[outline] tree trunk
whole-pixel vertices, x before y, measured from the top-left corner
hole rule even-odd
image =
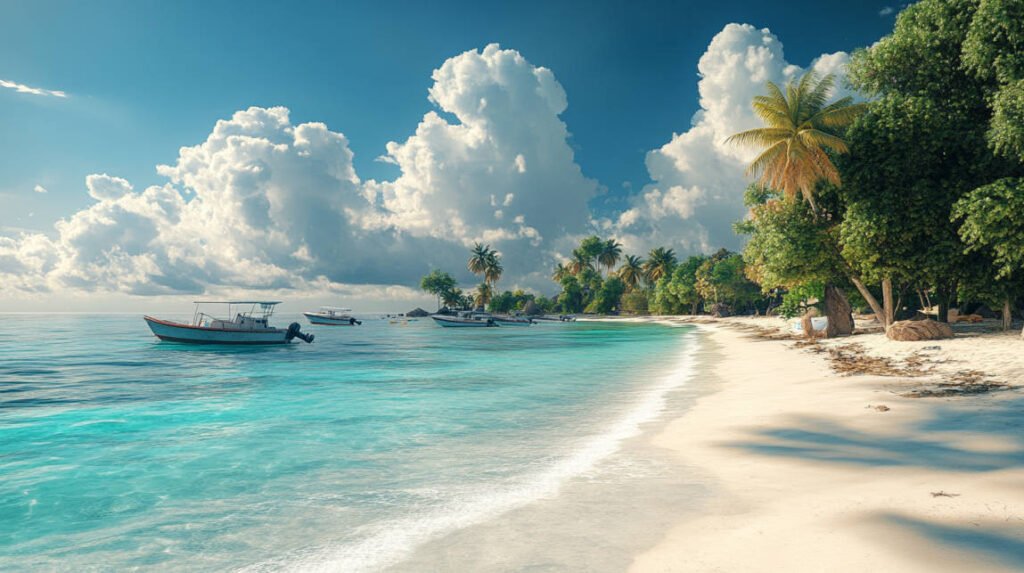
[[[885,320],[884,325],[887,330],[894,321],[895,311],[893,297],[892,282],[890,278],[886,278],[882,280],[883,304],[883,310],[885,314]]]
[[[860,279],[854,276],[850,276],[850,278],[862,296],[868,303],[875,315],[878,322],[884,326],[887,331],[889,326],[885,321],[885,313],[882,307],[874,296],[870,292]]]
[[[1002,311],[1002,327],[1004,331],[1008,331],[1012,326],[1012,317],[1011,302],[1009,298],[1004,299],[1004,303]]]
[[[826,336],[830,337],[852,335],[854,328],[854,321],[851,307],[844,292],[839,288],[830,284],[825,286],[824,302],[825,310],[828,321]]]
[[[694,300],[692,303],[691,311],[691,315],[695,315],[694,316],[698,314],[699,306],[699,300]]]

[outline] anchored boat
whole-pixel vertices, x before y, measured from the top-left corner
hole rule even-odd
[[[144,319],[154,335],[162,340],[176,342],[210,344],[281,344],[288,343],[297,338],[311,344],[315,335],[301,332],[299,323],[293,323],[286,329],[276,328],[269,325],[269,320],[279,302],[269,301],[232,301],[228,302],[196,301],[196,306],[192,321],[188,324],[144,315]],[[203,311],[213,305],[226,305],[226,318],[219,318]]]
[[[343,326],[349,326],[362,325],[361,321],[356,319],[350,315],[352,309],[335,307],[323,306],[316,312],[303,312],[303,315],[308,319],[311,324],[320,325]]]
[[[530,326],[534,324],[533,320],[531,318],[525,317],[505,315],[498,315],[493,317],[494,322],[503,327],[510,326]]]
[[[498,326],[495,320],[490,314],[479,312],[462,312],[457,315],[431,315],[431,318],[439,325],[443,327],[493,327]]]

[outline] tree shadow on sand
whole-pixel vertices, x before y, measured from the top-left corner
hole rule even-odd
[[[940,524],[895,514],[883,514],[878,517],[886,522],[906,529],[926,539],[939,545],[969,551],[1000,562],[1005,565],[1015,569],[1024,570],[1024,540],[1019,535],[1008,536],[998,532],[981,530],[975,527],[959,527],[946,524]]]
[[[934,406],[928,419],[908,425],[902,432],[894,434],[868,433],[813,417],[798,418],[791,426],[759,430],[751,440],[730,442],[728,446],[763,455],[780,456],[835,463],[871,466],[904,466],[925,467],[951,471],[987,472],[1024,465],[1024,397],[963,405],[949,402]],[[956,433],[973,434],[990,434],[1014,445],[1006,451],[980,451],[953,445],[944,440]]]

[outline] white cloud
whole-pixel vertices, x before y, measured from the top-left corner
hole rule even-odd
[[[615,219],[597,222],[605,231],[617,234],[629,251],[644,252],[653,246],[664,245],[674,247],[678,253],[706,252],[722,247],[739,248],[741,239],[732,233],[731,224],[745,215],[741,197],[748,181],[744,176],[745,164],[756,156],[755,151],[723,143],[731,134],[761,125],[749,106],[753,97],[763,92],[767,81],[782,83],[802,73],[803,69],[786,61],[781,42],[768,30],[747,25],[729,24],[714,37],[698,64],[701,109],[693,116],[691,127],[682,133],[674,134],[669,142],[647,154],[646,163],[652,182],[632,198],[630,206]],[[849,57],[845,52],[821,55],[809,66],[822,73],[835,73],[840,83]],[[846,90],[839,88],[836,95],[847,95]]]
[[[49,192],[46,188],[39,184],[36,184],[33,189],[34,192],[37,193],[43,194]]]
[[[12,89],[20,93],[43,96],[52,96],[60,98],[68,98],[67,94],[63,91],[57,90],[50,90],[41,88],[37,88],[7,80],[0,79],[0,87]]]
[[[321,123],[292,124],[287,108],[250,108],[218,122],[203,143],[181,149],[176,162],[156,168],[169,182],[138,192],[128,180],[103,173],[86,177],[86,190],[96,203],[56,223],[56,236],[25,235],[0,242],[0,282],[5,290],[44,291],[65,288],[153,295],[210,291],[227,287],[242,289],[304,289],[316,285],[411,285],[433,266],[465,273],[466,246],[477,240],[490,243],[506,255],[506,286],[522,281],[544,261],[536,249],[550,249],[547,239],[585,230],[590,219],[586,201],[596,193],[596,183],[583,177],[567,142],[568,132],[558,116],[567,106],[564,92],[549,70],[531,65],[519,53],[493,45],[451,58],[435,72],[429,99],[459,121],[451,123],[433,111],[426,114],[414,133],[402,143],[389,143],[387,159],[400,167],[401,174],[395,181],[361,181],[354,169],[346,137]]]
[[[892,6],[884,6],[879,12],[879,16],[883,16],[882,17],[890,15],[894,13],[896,9]]]

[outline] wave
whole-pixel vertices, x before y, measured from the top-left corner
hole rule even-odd
[[[599,462],[616,452],[624,441],[640,434],[642,425],[655,419],[664,411],[668,394],[687,383],[695,373],[694,356],[698,349],[698,339],[695,332],[682,336],[683,349],[672,369],[655,384],[644,390],[640,398],[603,433],[586,438],[572,453],[543,470],[522,476],[517,483],[504,488],[490,489],[463,496],[446,505],[421,514],[403,516],[380,524],[360,540],[337,546],[310,548],[242,568],[243,573],[260,573],[268,571],[321,572],[345,571],[350,572],[377,571],[402,562],[423,544],[458,530],[493,519],[512,510],[544,498],[553,497],[569,479],[591,472]]]

